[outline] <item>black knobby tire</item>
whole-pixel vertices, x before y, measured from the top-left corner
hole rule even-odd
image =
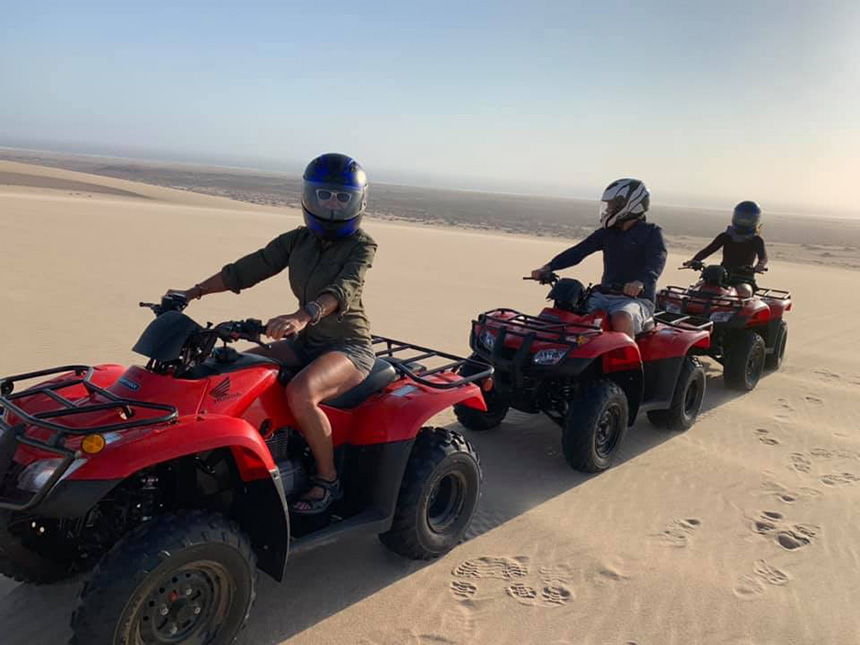
[[[137,528],[122,539],[101,560],[83,586],[71,623],[73,634],[71,645],[134,645],[172,642],[199,645],[225,645],[233,642],[246,621],[255,597],[256,559],[249,540],[236,524],[215,512],[194,510],[167,514]]]
[[[774,351],[766,357],[765,363],[765,367],[770,370],[776,371],[781,367],[784,361],[784,357],[787,344],[788,335],[787,324],[784,320],[780,320],[776,333],[776,338],[774,346]]]
[[[562,433],[562,447],[565,458],[571,467],[579,471],[592,473],[602,471],[608,468],[626,433],[629,415],[627,398],[619,386],[612,381],[600,380],[583,387],[572,401],[566,416]]]
[[[503,421],[509,410],[509,403],[499,395],[498,390],[494,388],[489,391],[483,391],[483,396],[487,408],[487,412],[468,407],[462,404],[455,404],[454,409],[455,415],[461,424],[466,428],[473,431],[485,431],[495,428]],[[478,367],[467,362],[460,371],[460,375],[467,376],[477,373]],[[473,358],[480,358],[474,355]]]
[[[675,431],[683,431],[689,429],[695,422],[701,408],[706,388],[706,377],[704,368],[698,358],[688,355],[684,360],[676,385],[670,408],[662,410],[652,410],[647,413],[649,421],[655,426]]]
[[[400,555],[413,559],[429,560],[447,553],[461,541],[473,518],[479,498],[482,476],[478,457],[471,445],[460,433],[443,428],[423,428],[416,439],[405,471],[391,528],[378,536],[384,545]]]
[[[8,511],[2,511],[0,515],[0,574],[20,582],[39,584],[54,582],[70,576],[75,572],[76,561],[68,556],[61,559],[52,559],[28,547],[16,533],[11,530],[10,522],[24,522],[37,521],[35,517],[31,520]]]
[[[765,343],[762,337],[754,331],[747,330],[737,333],[726,339],[724,358],[724,382],[728,388],[740,391],[752,391],[758,383],[764,368],[766,355]]]

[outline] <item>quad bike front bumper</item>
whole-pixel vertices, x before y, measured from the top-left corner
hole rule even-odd
[[[38,506],[40,514],[62,513],[66,515],[115,486],[117,482],[108,480],[82,482],[64,480],[85,461],[83,451],[66,447],[66,438],[102,434],[126,429],[174,422],[178,416],[175,406],[120,398],[96,384],[93,379],[95,368],[83,365],[68,365],[40,371],[0,378],[0,511],[31,511]],[[122,422],[74,427],[61,422],[70,418],[113,409],[121,411]],[[15,393],[15,383],[45,377],[51,380]],[[30,406],[36,398],[41,396],[43,409],[46,398],[58,406],[33,412]],[[62,392],[81,391],[81,387],[88,397],[86,404],[66,397]],[[24,464],[16,462],[16,456],[22,450],[32,450],[36,459]],[[150,414],[138,415],[142,410],[148,410]],[[30,430],[40,430],[37,435]]]

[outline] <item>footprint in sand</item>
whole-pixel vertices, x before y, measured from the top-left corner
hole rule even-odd
[[[821,447],[811,448],[809,454],[814,458],[823,460],[842,459],[851,459],[853,460],[860,459],[860,453],[842,448],[829,449]]]
[[[812,462],[801,453],[792,453],[790,456],[791,463],[790,468],[802,473],[809,473],[812,468]]]
[[[829,383],[837,383],[845,385],[860,385],[860,376],[856,375],[844,375],[825,369],[817,369],[813,371],[822,381]]]
[[[455,598],[459,600],[465,600],[474,597],[478,591],[477,586],[469,582],[455,580],[450,583],[450,591]]]
[[[751,529],[758,534],[773,538],[778,545],[787,550],[793,551],[808,545],[818,537],[821,528],[814,525],[804,524],[788,524],[781,513],[774,511],[762,511],[752,522]]]
[[[809,395],[805,396],[805,398],[808,404],[809,403],[815,405],[823,405],[824,401],[820,398],[815,396]]]
[[[769,584],[776,586],[781,586],[787,584],[790,579],[788,574],[767,563],[765,560],[757,560],[754,566],[754,574]]]
[[[786,573],[768,563],[764,560],[758,560],[753,566],[753,575],[747,574],[740,575],[733,590],[736,596],[746,599],[749,599],[760,595],[766,591],[767,585],[780,586],[787,584],[791,577]]]
[[[825,475],[819,478],[822,484],[832,487],[852,485],[860,481],[860,477],[850,472],[845,472],[841,473],[834,473]]]
[[[513,558],[484,556],[463,562],[453,570],[453,575],[458,577],[483,579],[492,578],[508,580],[525,577],[529,571],[529,559],[525,557],[517,557]]]
[[[765,491],[779,501],[786,504],[793,504],[800,500],[821,498],[822,493],[818,489],[807,487],[802,487],[795,490],[790,489],[775,480],[770,479],[763,482],[762,486]]]
[[[701,521],[695,518],[690,518],[686,519],[677,519],[671,522],[667,528],[662,531],[659,535],[661,541],[664,545],[679,548],[686,547],[689,539],[701,525]]]
[[[774,437],[772,437],[769,430],[763,428],[759,428],[755,430],[758,440],[766,445],[777,445],[781,442]]]
[[[565,564],[542,566],[539,570],[540,582],[531,583],[526,579],[530,572],[529,558],[521,556],[511,558],[485,556],[465,561],[456,567],[451,573],[458,578],[475,579],[476,583],[460,579],[451,580],[449,590],[455,600],[464,602],[475,598],[479,592],[477,580],[485,580],[492,589],[492,579],[504,580],[509,583],[503,590],[504,595],[523,605],[548,608],[565,605],[574,598],[574,593],[568,583],[574,572],[570,566]]]
[[[529,606],[541,606],[546,607],[561,606],[566,604],[572,599],[573,595],[570,589],[561,584],[545,586],[538,590],[531,586],[526,584],[518,582],[508,586],[505,590],[508,596],[512,598],[521,604]]]

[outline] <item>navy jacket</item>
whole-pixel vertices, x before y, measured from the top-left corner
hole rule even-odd
[[[554,271],[577,265],[585,258],[599,250],[603,251],[604,270],[601,283],[606,286],[614,284],[624,284],[634,281],[643,282],[644,290],[640,297],[655,301],[656,287],[657,281],[665,267],[667,252],[660,226],[641,220],[627,231],[616,229],[598,229],[581,242],[556,256],[550,263],[550,269]]]

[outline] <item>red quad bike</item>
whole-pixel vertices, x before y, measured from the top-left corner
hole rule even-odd
[[[322,405],[332,424],[335,457],[346,494],[323,519],[291,518],[287,503],[304,491],[315,464],[286,403],[284,388],[292,373],[274,360],[233,350],[228,344],[240,339],[258,342],[264,328],[258,320],[246,320],[202,327],[182,312],[187,302],[168,296],[158,305],[148,305],[157,315],[133,349],[149,359],[145,366],[72,365],[0,379],[0,573],[18,580],[48,583],[95,564],[83,587],[72,621],[74,644],[231,643],[246,621],[255,596],[256,568],[281,581],[288,554],[353,533],[378,533],[385,546],[408,558],[429,559],[446,553],[461,540],[475,513],[482,477],[477,455],[460,433],[423,426],[428,419],[455,403],[479,411],[486,409],[477,381],[492,374],[487,364],[376,336],[377,360],[369,377],[352,390]],[[17,392],[20,381],[49,379]]]
[[[691,316],[661,312],[646,323],[635,341],[623,333],[612,331],[606,311],[587,312],[586,304],[593,290],[620,294],[620,288],[585,287],[578,281],[549,274],[539,282],[554,285],[548,297],[554,304],[535,316],[504,308],[487,311],[473,321],[470,340],[474,358],[491,363],[495,370],[493,377],[482,381],[487,411],[455,405],[456,416],[466,428],[479,431],[497,427],[511,407],[527,413],[543,412],[562,428],[562,450],[570,466],[583,472],[597,472],[606,469],[639,411],[646,411],[652,424],[674,430],[689,429],[699,413],[705,390],[705,373],[697,355],[708,351],[712,322]],[[477,368],[467,365],[461,373],[469,374]]]
[[[726,386],[734,390],[749,391],[755,388],[765,368],[776,370],[782,366],[789,333],[783,315],[792,308],[791,293],[785,290],[758,288],[754,276],[757,271],[752,267],[741,267],[732,275],[719,265],[705,265],[701,262],[696,262],[687,267],[701,272],[701,280],[689,288],[670,286],[660,291],[657,298],[658,306],[669,312],[700,316],[714,321],[714,330],[709,355],[723,365],[723,376]],[[753,297],[740,297],[734,285],[742,282],[748,283],[753,289]]]

